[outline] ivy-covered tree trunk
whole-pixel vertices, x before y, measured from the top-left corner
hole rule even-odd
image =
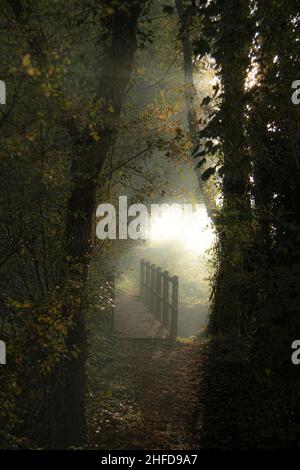
[[[85,394],[86,390],[85,365],[87,350],[84,312],[85,302],[85,290],[88,273],[89,254],[93,237],[91,230],[95,211],[97,183],[98,178],[104,165],[108,150],[116,137],[117,126],[126,90],[130,77],[135,53],[137,46],[137,29],[138,19],[144,2],[138,1],[126,3],[126,8],[116,7],[114,11],[105,24],[108,33],[107,44],[104,51],[104,58],[101,64],[102,70],[102,76],[99,82],[98,96],[104,103],[101,119],[94,142],[89,141],[79,150],[72,163],[72,188],[68,206],[68,214],[66,230],[66,261],[68,265],[66,314],[71,317],[73,324],[67,340],[69,349],[75,351],[75,356],[67,362],[64,395],[64,409],[62,419],[61,436],[63,447],[82,444],[85,434]]]
[[[250,7],[249,2],[244,0],[240,2],[230,0],[226,2],[220,2],[220,26],[221,36],[219,40],[216,58],[221,67],[221,75],[223,90],[223,98],[221,108],[222,129],[224,161],[224,178],[223,182],[224,204],[234,204],[238,201],[247,199],[247,194],[249,187],[250,160],[246,151],[245,128],[245,84],[249,62],[250,43],[249,22]]]
[[[259,83],[252,103],[249,124],[249,138],[255,173],[254,177],[255,185],[253,193],[255,202],[259,260],[258,278],[261,297],[256,327],[256,340],[253,347],[256,371],[261,378],[267,369],[272,371],[273,388],[278,387],[290,410],[295,429],[295,443],[299,438],[300,411],[299,406],[299,391],[296,368],[287,364],[286,351],[299,329],[299,300],[300,284],[299,277],[300,255],[300,164],[299,160],[300,142],[299,133],[300,107],[292,102],[292,82],[298,77],[300,52],[299,37],[299,2],[281,0],[274,5],[270,0],[258,0],[255,15],[257,29],[256,44],[257,48],[256,55],[259,66]]]
[[[248,313],[243,300],[248,294],[249,283],[248,272],[248,238],[250,233],[249,226],[251,222],[249,183],[250,175],[250,164],[245,133],[245,87],[248,67],[250,63],[249,55],[251,43],[251,27],[249,2],[245,0],[239,2],[229,0],[225,2],[217,1],[205,7],[204,26],[204,33],[209,43],[211,54],[220,70],[221,92],[221,107],[208,125],[208,130],[204,130],[201,134],[209,139],[216,138],[219,142],[223,156],[222,167],[223,180],[222,185],[223,206],[216,221],[218,236],[218,268],[216,274],[214,293],[214,313],[211,318],[210,324],[213,331],[231,332],[229,334],[240,334],[245,324]],[[226,294],[231,293],[230,297]]]

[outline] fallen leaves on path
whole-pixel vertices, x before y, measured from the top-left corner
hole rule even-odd
[[[195,432],[197,419],[199,383],[199,342],[195,339],[183,342],[179,341],[175,342],[163,339],[128,339],[112,338],[106,340],[106,351],[104,355],[99,352],[92,362],[93,375],[89,400],[89,448],[105,449],[197,449],[197,436]]]

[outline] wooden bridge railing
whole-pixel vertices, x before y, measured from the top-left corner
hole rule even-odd
[[[140,268],[140,297],[148,309],[163,325],[170,333],[171,338],[176,338],[178,331],[178,288],[179,280],[178,276],[170,276],[168,271],[162,271],[161,268],[143,259],[142,258]]]

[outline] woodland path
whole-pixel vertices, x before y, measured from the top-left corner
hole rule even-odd
[[[197,340],[173,341],[165,337],[167,333],[135,296],[121,296],[116,302],[114,334],[102,340],[106,343],[97,348],[97,354],[92,363],[91,399],[89,412],[91,417],[88,444],[89,448],[114,450],[119,449],[196,449],[198,445],[195,437],[199,435],[198,407],[200,355]]]
[[[159,321],[148,311],[138,296],[134,294],[118,296],[116,300],[114,326],[114,335],[124,338],[164,338],[168,336],[168,332],[163,327]]]

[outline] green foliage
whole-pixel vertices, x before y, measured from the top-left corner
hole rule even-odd
[[[213,301],[210,327],[213,334],[229,336],[238,335],[248,346],[246,357],[259,384],[267,387],[274,400],[268,404],[278,410],[280,395],[286,400],[286,415],[291,431],[284,445],[299,444],[299,385],[297,370],[291,363],[291,342],[299,336],[299,242],[300,238],[299,197],[300,184],[298,162],[300,140],[298,131],[299,109],[291,104],[291,84],[297,75],[300,51],[298,39],[299,33],[299,10],[297,2],[271,2],[267,0],[257,1],[254,9],[250,10],[250,2],[240,2],[236,9],[236,2],[222,2],[217,0],[200,6],[203,23],[203,34],[195,46],[196,53],[207,53],[208,49],[201,47],[202,39],[208,43],[210,52],[215,61],[221,86],[220,105],[212,118],[198,136],[203,139],[216,139],[220,145],[221,155],[217,177],[223,196],[223,204],[216,219],[219,238],[215,253],[215,275],[212,285]],[[207,176],[214,170],[209,168]]]

